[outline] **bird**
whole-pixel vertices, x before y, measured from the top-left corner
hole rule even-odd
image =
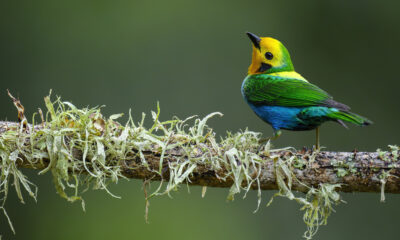
[[[321,124],[328,121],[333,121],[338,123],[347,128],[345,122],[349,122],[361,126],[366,126],[372,124],[370,120],[357,114],[350,112],[350,107],[342,103],[335,101],[332,96],[317,86],[309,82],[301,75],[295,71],[291,58],[287,49],[279,40],[269,37],[260,37],[252,33],[246,32],[252,43],[252,60],[248,70],[248,74],[242,82],[241,92],[246,102],[259,118],[272,126],[273,130],[273,136],[267,139],[272,141],[282,135],[281,130],[301,131],[310,130],[316,130],[316,143],[315,148],[320,150],[319,135],[319,129]]]

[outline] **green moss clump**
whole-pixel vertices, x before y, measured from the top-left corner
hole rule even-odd
[[[394,162],[398,161],[400,155],[399,153],[400,149],[398,146],[394,145],[388,145],[390,151],[382,151],[381,149],[377,149],[378,155],[381,160],[387,162],[388,164],[389,162],[388,167],[392,169],[385,171],[386,170],[381,170],[379,177],[381,184],[381,196],[380,200],[381,202],[385,202],[385,186],[387,181],[389,177],[398,177],[391,174],[390,175],[390,171],[394,168],[398,168],[398,164]],[[390,154],[391,158],[387,156]]]
[[[166,183],[162,181],[157,189],[146,197],[147,200],[155,196],[167,194],[177,190],[182,182],[190,182],[189,178],[199,164],[205,164],[217,171],[224,167],[230,171],[226,176],[220,176],[222,180],[232,177],[235,183],[229,191],[228,199],[233,199],[234,195],[243,190],[247,193],[250,189],[251,184],[258,181],[258,177],[250,177],[252,167],[260,170],[263,160],[255,153],[258,146],[258,133],[247,131],[231,134],[218,145],[213,130],[206,125],[207,120],[214,116],[222,116],[222,113],[212,113],[202,119],[192,117],[182,120],[175,117],[171,120],[162,122],[159,119],[160,110],[151,113],[153,124],[149,129],[144,126],[145,113],[139,123],[134,123],[130,114],[126,124],[122,125],[115,120],[123,115],[118,114],[105,118],[101,113],[101,107],[87,108],[80,109],[68,102],[64,102],[59,98],[52,102],[48,96],[45,101],[47,111],[44,123],[36,124],[34,116],[28,130],[36,129],[32,131],[26,131],[22,126],[12,127],[0,135],[1,180],[0,185],[0,192],[3,202],[1,209],[8,218],[4,206],[7,196],[11,180],[20,199],[23,203],[22,187],[36,200],[37,187],[27,179],[18,167],[18,163],[28,165],[45,167],[39,174],[51,172],[57,193],[70,202],[81,201],[84,210],[85,205],[81,195],[90,188],[104,190],[113,197],[120,198],[108,190],[109,183],[117,183],[119,179],[125,178],[121,172],[121,161],[139,156],[142,166],[149,167],[143,152],[158,149],[161,156],[158,170],[150,169],[161,176],[165,152],[177,147],[182,148],[186,154],[172,162],[168,162],[170,179]],[[243,187],[242,182],[247,182],[247,186]],[[261,200],[261,189],[258,194]]]
[[[333,206],[342,202],[340,195],[336,192],[336,188],[340,188],[341,184],[320,184],[318,188],[310,187],[300,182],[293,173],[293,169],[299,161],[294,155],[283,159],[277,156],[276,157],[272,155],[271,158],[274,159],[276,179],[279,189],[278,193],[274,194],[267,205],[268,207],[277,196],[288,198],[290,200],[294,200],[303,206],[301,208],[304,212],[303,219],[307,226],[307,229],[303,236],[305,239],[311,239],[317,233],[319,226],[327,224],[327,220],[333,210]],[[293,182],[296,182],[304,186],[308,190],[305,196],[296,196],[291,190]]]
[[[341,185],[321,184],[317,189],[305,185],[296,178],[293,172],[295,168],[302,169],[309,167],[314,160],[317,153],[315,150],[307,162],[294,156],[279,157],[276,152],[292,148],[272,149],[268,141],[262,152],[269,158],[261,158],[258,153],[260,134],[247,130],[234,133],[227,132],[227,136],[217,141],[215,132],[207,125],[207,121],[214,116],[222,116],[222,113],[212,113],[201,119],[194,116],[183,120],[176,118],[166,121],[160,121],[160,109],[157,105],[157,112],[151,112],[153,124],[149,129],[144,126],[145,113],[139,123],[135,123],[129,113],[127,124],[122,125],[116,121],[123,114],[116,114],[106,118],[101,113],[101,107],[79,109],[69,102],[62,102],[60,98],[52,101],[46,96],[45,101],[47,112],[43,123],[37,124],[34,117],[27,127],[36,131],[25,131],[22,125],[6,131],[0,135],[0,148],[1,170],[0,193],[3,201],[0,208],[8,219],[4,206],[11,181],[22,203],[22,188],[36,200],[37,187],[28,180],[18,168],[18,164],[24,160],[24,164],[46,167],[39,174],[52,173],[57,194],[71,202],[81,201],[83,209],[85,205],[81,194],[91,188],[103,190],[113,197],[120,198],[109,191],[108,185],[125,178],[121,172],[121,161],[139,157],[141,165],[161,176],[164,164],[168,165],[169,177],[168,181],[161,181],[155,191],[145,195],[146,199],[146,219],[148,210],[148,201],[153,197],[172,193],[177,190],[182,183],[188,183],[199,165],[205,165],[216,172],[222,169],[228,171],[223,176],[219,176],[221,180],[233,179],[233,183],[226,198],[232,201],[237,194],[242,193],[244,198],[253,185],[258,186],[258,198],[256,212],[260,205],[261,199],[260,177],[262,168],[266,161],[274,161],[276,179],[279,190],[270,200],[268,206],[277,195],[301,203],[307,230],[303,236],[310,240],[321,225],[325,225],[334,205],[343,201],[335,190]],[[144,153],[155,149],[160,153],[160,161],[158,169],[150,169]],[[165,153],[177,147],[185,153],[171,161],[165,162]],[[294,182],[304,185],[308,192],[304,195],[295,196],[291,189]],[[150,181],[145,181],[146,186]]]
[[[332,165],[333,166],[335,167],[336,175],[339,177],[344,177],[350,174],[353,174],[357,172],[357,170],[355,167],[355,163],[350,160],[352,159],[347,159],[349,160],[345,162],[343,161],[338,161],[334,159],[334,160],[331,161]]]

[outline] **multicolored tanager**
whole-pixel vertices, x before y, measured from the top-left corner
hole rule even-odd
[[[319,126],[326,121],[335,121],[346,127],[344,122],[348,122],[358,125],[363,126],[371,124],[371,121],[350,111],[350,107],[334,100],[329,94],[315,85],[311,84],[303,77],[295,71],[288,51],[280,41],[269,37],[260,37],[249,32],[247,34],[253,44],[252,61],[248,69],[248,75],[243,81],[241,90],[243,97],[258,117],[272,126],[274,133],[273,138],[278,138],[281,134],[281,129],[297,131],[316,129],[317,139],[316,148],[319,149]]]

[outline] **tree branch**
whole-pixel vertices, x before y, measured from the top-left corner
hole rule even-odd
[[[143,179],[146,204],[146,220],[149,205],[148,201],[151,197],[170,193],[183,183],[214,187],[230,187],[228,199],[233,200],[234,196],[242,191],[247,192],[251,189],[258,190],[258,208],[261,202],[261,190],[279,190],[271,199],[268,206],[277,195],[299,202],[304,213],[303,219],[307,226],[307,230],[304,234],[304,238],[311,239],[320,225],[325,225],[334,205],[342,201],[337,191],[350,192],[381,192],[381,201],[384,201],[384,192],[400,193],[400,152],[397,146],[389,146],[390,151],[364,152],[322,152],[304,149],[299,151],[292,148],[272,149],[269,142],[260,146],[260,134],[246,130],[228,134],[217,143],[215,132],[206,125],[208,119],[222,113],[212,113],[201,119],[190,117],[184,120],[176,118],[163,122],[159,121],[160,109],[157,105],[157,113],[152,112],[153,124],[149,129],[144,126],[145,113],[140,123],[135,124],[130,114],[125,127],[116,121],[122,114],[112,115],[108,118],[103,117],[99,108],[86,108],[80,109],[68,102],[62,102],[59,97],[55,102],[50,101],[50,96],[44,98],[47,111],[45,115],[39,108],[40,124],[28,124],[22,104],[9,93],[18,111],[18,122],[0,122],[0,198],[3,202],[0,208],[8,219],[4,206],[11,181],[19,198],[23,202],[22,188],[36,199],[36,186],[21,172],[19,168],[31,168],[40,170],[40,174],[50,171],[58,194],[69,201],[81,200],[84,208],[84,202],[80,196],[82,185],[104,190],[115,197],[107,188],[109,181],[117,182],[119,178],[130,178]],[[153,180],[162,181],[157,190],[147,195],[146,185]],[[307,193],[303,196],[295,195],[292,190]]]
[[[338,191],[349,192],[380,192],[383,182],[385,187],[385,192],[392,193],[400,193],[400,159],[396,152],[330,152],[326,151],[316,152],[304,149],[299,151],[289,150],[282,150],[274,152],[262,151],[258,153],[263,162],[259,169],[254,167],[249,169],[249,175],[253,177],[258,176],[261,190],[279,189],[276,180],[276,159],[287,159],[294,157],[296,162],[292,168],[293,175],[298,181],[293,181],[292,190],[307,192],[310,186],[317,188],[321,184],[342,184]],[[121,173],[124,177],[139,179],[164,180],[168,181],[170,177],[170,165],[183,157],[187,159],[187,154],[183,147],[175,147],[164,152],[161,174],[158,173],[161,155],[160,146],[153,144],[151,150],[142,151],[142,158],[136,149],[132,149],[132,153],[119,161]],[[187,179],[188,184],[215,187],[231,187],[234,182],[233,177],[223,178],[229,176],[227,167],[223,166],[217,171],[204,161],[199,163]],[[190,147],[196,150],[196,154],[190,157],[198,159],[202,158],[211,159],[219,155],[206,144],[194,144]],[[29,162],[21,156],[24,161],[18,162],[19,167],[31,168],[40,170],[47,168],[50,161],[49,157]],[[0,125],[0,136],[10,131],[14,131],[20,127],[19,123],[2,121]],[[80,149],[76,149],[74,159],[81,159],[83,154]],[[28,131],[43,131],[43,125],[31,130],[26,130],[25,134],[32,134]],[[144,166],[141,160],[144,156],[148,165]],[[258,189],[257,183],[253,182],[251,188]],[[24,142],[29,149],[30,141]],[[81,169],[75,170],[81,173],[86,171]],[[237,158],[237,165],[243,164]],[[244,181],[241,185],[245,186],[248,182]]]

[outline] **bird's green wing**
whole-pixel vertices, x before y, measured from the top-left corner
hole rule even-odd
[[[261,75],[255,75],[253,76],[249,76],[248,83],[244,87],[245,94],[248,100],[254,104],[258,104],[274,106],[299,107],[316,106],[336,107],[340,110],[348,111],[350,108],[345,105],[335,101],[333,99],[328,93],[316,86],[306,81],[295,79],[287,79],[280,77]]]

